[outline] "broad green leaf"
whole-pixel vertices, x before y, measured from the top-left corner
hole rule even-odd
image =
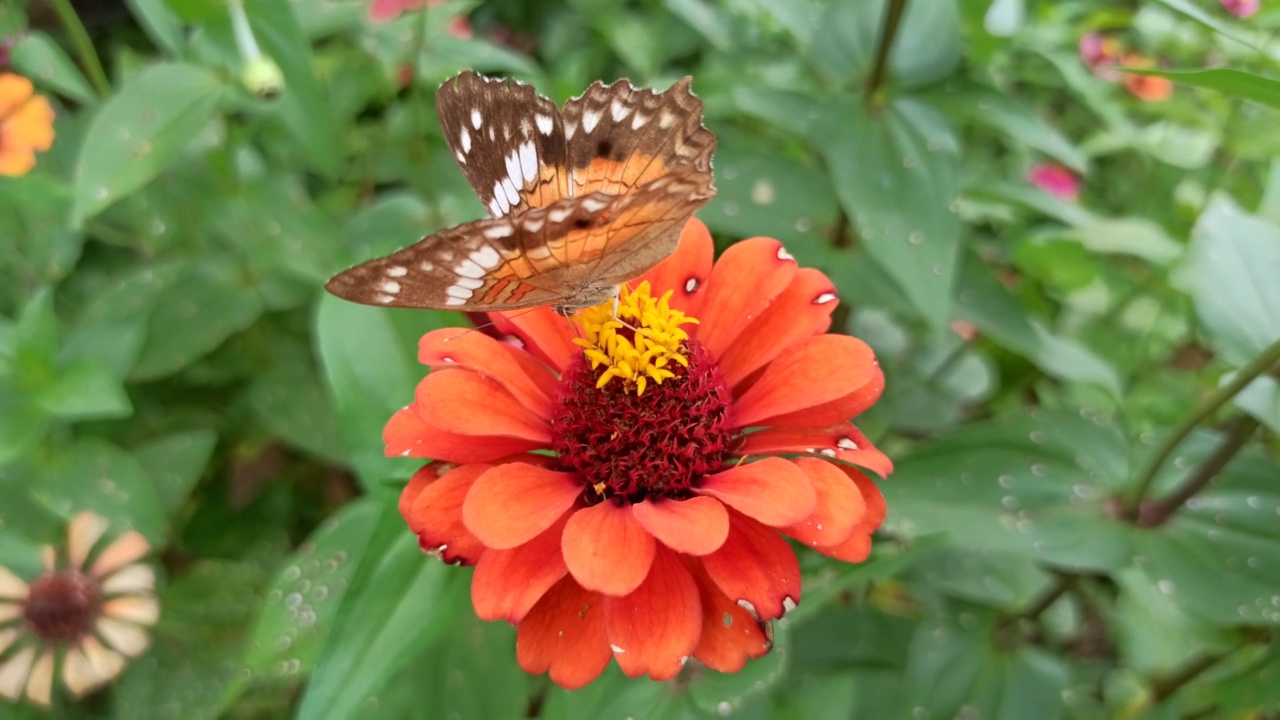
[[[1146,674],[1153,674],[1172,671],[1207,648],[1226,650],[1231,646],[1229,633],[1189,614],[1176,603],[1169,583],[1152,583],[1139,569],[1130,567],[1121,570],[1111,575],[1120,590],[1113,616],[1115,641],[1127,667]]]
[[[414,388],[427,371],[416,364],[417,335],[445,325],[452,314],[432,311],[396,311],[357,305],[326,295],[319,304],[316,322],[317,342],[324,374],[342,422],[343,437],[350,454],[348,459],[365,487],[390,478],[407,479],[417,465],[404,459],[385,457],[382,430],[391,415],[412,401]],[[400,330],[407,322],[414,326],[410,333]]]
[[[1277,601],[1276,570],[1280,565],[1280,495],[1275,482],[1280,470],[1274,460],[1248,454],[1233,461],[1209,488],[1192,498],[1163,525],[1133,532],[1135,563],[1155,587],[1185,611],[1221,625],[1280,625],[1280,605]],[[1156,487],[1167,493],[1208,457],[1212,444],[1207,433],[1194,438],[1164,469]]]
[[[192,65],[174,63],[151,66],[129,79],[98,111],[90,125],[77,163],[72,221],[77,226],[115,202],[146,184],[178,158],[179,153],[212,118],[222,90],[222,83],[208,70]]]
[[[837,202],[825,173],[813,164],[790,160],[778,154],[767,154],[749,151],[746,138],[737,144],[722,137],[716,155],[716,197],[697,215],[715,232],[737,238],[760,236],[774,237],[788,244],[826,243],[836,220]]]
[[[92,104],[97,99],[94,92],[79,69],[58,44],[43,32],[35,31],[23,34],[11,52],[10,61],[13,68],[38,84],[46,86],[83,104]]]
[[[170,433],[134,448],[134,456],[151,478],[160,501],[168,513],[172,514],[180,509],[203,474],[209,462],[218,438],[213,430],[193,430]]]
[[[1028,105],[1017,101],[1006,94],[974,84],[950,81],[943,89],[930,93],[929,98],[949,114],[958,115],[997,131],[1008,142],[1025,144],[1055,159],[1079,173],[1084,173],[1088,168],[1088,157],[1062,133],[1043,119]]]
[[[287,559],[265,593],[265,602],[250,634],[249,650],[243,659],[244,666],[257,676],[286,677],[305,675],[311,672],[348,588],[354,568],[364,560],[366,546],[383,509],[368,497],[349,505],[325,521],[297,551]]]
[[[1232,27],[1222,15],[1216,15],[1206,11],[1189,0],[1159,0],[1162,4],[1195,20],[1223,36],[1259,50],[1257,45],[1242,37],[1237,28]]]
[[[113,688],[110,698],[116,717],[143,720],[191,719],[212,720],[223,716],[224,690],[243,673],[237,662],[245,641],[244,631],[252,613],[264,579],[262,570],[255,564],[230,560],[201,560],[160,591],[162,620],[153,630],[152,649],[144,656],[133,663]],[[258,707],[265,716],[282,717],[286,709],[278,699],[275,707]]]
[[[268,431],[293,445],[334,463],[346,462],[341,427],[331,401],[309,357],[293,357],[291,353],[284,355],[262,371],[245,392],[244,397],[253,413]]]
[[[229,337],[253,324],[262,312],[262,301],[255,289],[226,261],[199,261],[186,266],[179,278],[162,291],[150,319],[147,338],[132,374],[132,379],[149,380],[172,374],[217,348]]]
[[[393,493],[378,499],[382,512],[349,582],[349,590],[341,605],[296,716],[303,720],[353,717],[418,653],[446,632],[460,612],[469,612],[468,574],[424,555],[399,515]]]
[[[929,3],[908,3],[889,58],[889,80],[894,86],[915,87],[934,82],[952,73],[961,61],[961,43],[958,14],[954,0],[939,0]],[[814,35],[810,49],[813,61],[819,72],[837,84],[859,87],[871,68],[882,28],[887,0],[876,0],[869,2],[842,2],[829,4]]]
[[[154,548],[162,548],[169,529],[165,511],[154,486],[137,459],[114,445],[98,439],[85,439],[65,448],[38,468],[38,478],[29,485],[29,492],[44,505],[63,517],[70,517],[80,510],[90,510],[122,526],[136,529],[148,539]]]
[[[897,463],[892,481],[881,486],[889,507],[888,527],[907,536],[949,532],[955,545],[982,551],[1003,552],[1063,566],[1107,570],[1129,564],[1131,556],[1128,527],[1110,518],[1107,502],[1128,480],[1128,447],[1114,427],[1095,423],[1074,412],[1039,412],[1029,417],[968,426],[928,445]]]
[[[0,375],[0,467],[25,455],[35,449],[44,438],[49,428],[49,416],[18,388],[11,377]]]
[[[961,226],[951,206],[958,191],[959,153],[957,141],[945,119],[919,100],[897,99],[873,115],[863,103],[846,98],[834,100],[826,109],[825,124],[828,142],[821,148],[838,197],[860,241],[906,292],[919,314],[936,327],[942,327],[948,319],[952,281]]]
[[[125,0],[125,4],[129,6],[131,13],[151,40],[171,58],[176,58],[182,55],[185,44],[184,32],[180,19],[167,5],[165,0]]]
[[[1280,269],[1280,227],[1246,213],[1227,197],[1218,195],[1200,216],[1193,231],[1189,255],[1188,277],[1197,312],[1216,348],[1231,364],[1242,365],[1280,338]]]
[[[1280,383],[1269,377],[1264,376],[1257,379],[1251,383],[1233,399],[1234,404],[1244,410],[1269,428],[1276,434],[1280,434]],[[1230,380],[1230,375],[1221,379],[1224,384]]]
[[[84,240],[83,233],[69,226],[68,216],[71,205],[71,190],[63,180],[49,174],[36,172],[19,178],[6,178],[5,191],[0,193],[0,237],[5,240],[6,264],[10,259],[13,263],[6,272],[12,284],[7,291],[17,292],[64,278],[73,268],[80,257]]]
[[[56,369],[52,381],[37,394],[36,401],[45,411],[63,420],[83,420],[128,417],[132,409],[129,399],[121,383],[108,368],[102,364],[84,360]]]

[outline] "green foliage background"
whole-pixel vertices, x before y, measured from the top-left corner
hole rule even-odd
[[[1211,0],[863,0],[571,0],[567,3],[455,0],[376,25],[362,0],[244,0],[261,51],[280,66],[284,90],[269,100],[248,91],[226,0],[131,0],[89,23],[91,48],[55,20],[63,0],[0,7],[0,36],[18,36],[9,69],[30,76],[58,107],[57,140],[33,173],[0,184],[0,563],[30,574],[41,542],[57,542],[66,518],[86,507],[141,531],[161,550],[163,614],[152,649],[106,692],[55,708],[57,717],[552,718],[915,718],[1276,717],[1280,710],[1280,372],[1280,81],[1280,7],[1240,21]],[[383,456],[380,429],[424,372],[415,362],[415,338],[460,316],[348,306],[320,291],[330,273],[482,213],[441,141],[431,99],[437,83],[466,67],[522,78],[558,100],[616,76],[659,87],[690,73],[718,138],[716,199],[700,214],[722,245],[753,235],[774,236],[837,283],[844,303],[835,330],[856,333],[878,351],[888,392],[860,424],[899,464],[883,487],[891,513],[869,562],[849,567],[806,554],[803,604],[777,628],[777,650],[732,677],[693,671],[670,685],[625,679],[613,668],[589,688],[569,694],[517,670],[511,628],[473,619],[466,572],[423,558],[395,510],[396,493],[417,463]],[[1077,39],[1099,29],[1160,60],[1178,86],[1170,102],[1142,103],[1081,65]],[[1060,201],[1023,180],[1032,163],[1052,161],[1083,175],[1080,202]],[[39,717],[39,710],[0,703],[0,716]],[[473,39],[449,33],[456,17],[469,17]]]

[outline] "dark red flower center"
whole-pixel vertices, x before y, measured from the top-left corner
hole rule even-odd
[[[38,637],[48,642],[67,642],[75,640],[90,632],[101,611],[99,585],[93,578],[75,569],[43,576],[30,585],[28,597],[23,605],[23,616],[27,624]]]
[[[587,498],[614,497],[636,503],[652,496],[685,499],[701,477],[724,469],[734,438],[727,417],[732,393],[711,354],[694,340],[686,340],[683,349],[689,367],[671,366],[676,375],[659,384],[651,383],[642,395],[624,382],[611,381],[601,388],[595,387],[600,374],[582,354],[577,356],[563,375],[557,405],[551,420],[553,443],[562,470],[578,472],[588,487]]]

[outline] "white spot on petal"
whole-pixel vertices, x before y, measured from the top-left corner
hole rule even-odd
[[[826,293],[819,294],[812,303],[817,305],[826,304],[831,302],[837,300],[837,294],[833,292],[826,292]]]
[[[777,252],[777,258],[781,260],[788,261],[794,261],[795,259],[784,247],[780,246]]]
[[[783,598],[784,615],[794,610],[798,606],[795,600],[788,596]]]
[[[858,445],[850,437],[843,437],[838,440],[837,445],[840,449],[851,451],[855,451],[860,449]]]
[[[684,287],[686,293],[693,293],[699,288],[700,284],[698,279],[694,277],[690,277],[685,283]]]
[[[625,654],[625,649],[615,644],[610,644],[610,648],[614,654]]]
[[[747,611],[755,620],[760,621],[760,616],[754,606],[750,601],[743,599],[738,599],[736,602],[737,605]]]

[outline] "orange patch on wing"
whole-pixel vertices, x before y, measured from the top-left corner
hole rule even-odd
[[[522,300],[525,295],[532,290],[536,288],[535,287],[526,283],[522,283],[519,287],[514,290],[511,295],[510,301],[515,302]]]
[[[574,172],[574,183],[579,194],[601,191],[613,194],[619,194],[668,174],[668,166],[656,156],[636,153],[620,162],[597,157],[588,166]]]
[[[482,297],[482,302],[487,303],[493,303],[500,294],[511,282],[509,279],[504,279],[495,283],[491,289]]]

